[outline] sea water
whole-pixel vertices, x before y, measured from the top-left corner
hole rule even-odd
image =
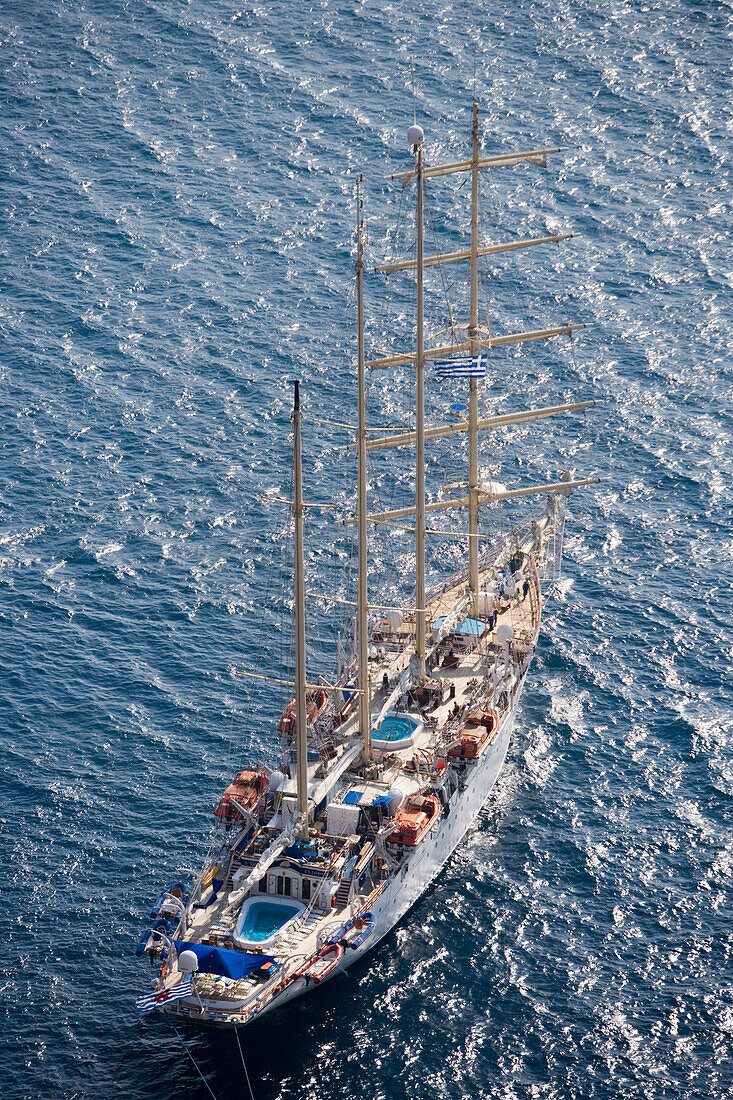
[[[349,598],[356,568],[351,530],[340,523],[353,507],[354,471],[348,433],[315,421],[355,422],[354,182],[365,174],[367,349],[413,347],[414,310],[411,277],[373,275],[373,265],[415,246],[410,196],[388,177],[412,164],[405,134],[414,114],[425,130],[428,163],[467,156],[473,95],[480,101],[485,152],[562,147],[547,166],[494,170],[481,181],[483,241],[574,232],[571,242],[492,257],[481,270],[480,322],[498,334],[576,321],[593,326],[567,340],[496,350],[482,392],[481,415],[587,397],[599,402],[587,415],[496,431],[482,445],[482,475],[513,485],[598,473],[603,483],[572,496],[562,571],[556,576],[505,770],[478,823],[434,885],[394,931],[354,970],[240,1036],[256,1099],[722,1097],[733,1088],[731,970],[731,537],[730,6],[710,0],[352,3],[54,0],[3,4],[0,139],[1,292],[0,611],[2,778],[3,1098],[208,1097],[181,1043],[186,1044],[217,1098],[248,1096],[233,1036],[173,1030],[165,1017],[139,1018],[134,1006],[155,975],[132,954],[153,900],[206,854],[217,798],[240,766],[277,760],[276,718],[289,690],[237,675],[244,670],[291,678],[288,514],[290,486],[290,378],[303,379],[306,494],[312,502],[337,502],[339,511],[308,510],[308,589]],[[459,177],[430,184],[425,248],[458,249],[468,242],[470,186]],[[372,535],[372,601],[410,600],[411,535],[383,528]],[[467,315],[466,274],[444,267],[425,278],[428,336]],[[378,427],[409,425],[414,383],[402,367],[369,380],[370,420]],[[381,509],[411,500],[410,453],[387,452],[370,462],[370,506]],[[309,603],[309,670],[333,676],[342,606]],[[464,476],[465,444],[452,438],[428,446],[429,493]],[[431,583],[463,564],[463,547],[437,535],[428,544]],[[427,418],[440,424],[466,393],[428,377]],[[484,533],[511,531],[513,512],[486,507]]]

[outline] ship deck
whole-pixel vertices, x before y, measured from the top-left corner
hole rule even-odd
[[[311,796],[342,800],[350,789],[364,789],[373,783],[390,792],[398,790],[405,796],[418,794],[435,776],[435,751],[458,735],[471,708],[491,706],[499,717],[509,702],[507,672],[522,667],[524,653],[530,657],[539,627],[542,601],[535,566],[527,558],[524,572],[510,598],[499,599],[491,628],[486,620],[474,620],[462,635],[459,628],[433,648],[428,667],[430,684],[437,688],[439,698],[417,699],[412,691],[400,709],[422,723],[408,747],[374,752],[375,767],[368,780],[358,773],[360,757],[355,754],[358,710],[353,703],[340,730],[341,738],[324,776],[317,763],[310,766]],[[360,891],[330,896],[326,910],[309,905],[262,951],[280,963],[279,982],[322,949],[323,945],[343,929],[350,917],[363,909],[383,872],[370,872]],[[247,1011],[247,1004],[262,1001],[272,980],[250,977],[235,980],[201,972],[196,979],[197,996],[204,1001],[212,1022],[221,1013],[221,1022]],[[401,674],[415,654],[408,621],[386,639],[376,660],[370,661],[371,706],[374,717],[382,710]],[[215,902],[190,914],[186,929],[186,941],[236,949],[235,921],[227,910],[233,886],[231,869]],[[338,883],[349,852],[348,843],[358,841],[357,854],[368,856],[366,841],[344,836],[329,837],[321,835],[332,855],[309,869]],[[464,589],[466,580],[461,577],[430,600],[430,623],[449,613]],[[262,844],[268,844],[283,827],[281,813],[262,829]],[[294,796],[294,783],[291,779],[281,787],[284,800]],[[396,855],[395,867],[417,849],[411,848]],[[256,883],[249,896],[269,897]],[[511,625],[512,637],[504,641],[500,628]],[[276,873],[288,872],[287,853]],[[307,875],[307,863],[289,869]],[[193,1015],[198,1011],[190,1001],[183,1011]],[[492,570],[486,568],[481,579],[484,585]]]

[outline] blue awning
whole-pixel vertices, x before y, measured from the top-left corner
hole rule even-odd
[[[200,944],[189,943],[184,941],[175,941],[175,945],[179,954],[186,949],[195,953],[198,960],[200,972],[223,976],[237,980],[246,976],[259,968],[275,961],[271,956],[237,951]]]
[[[468,618],[452,629],[451,633],[456,634],[481,636],[486,628],[486,623],[482,620],[472,618]],[[434,624],[434,629],[440,629],[444,621],[444,616],[436,620]]]
[[[375,807],[388,806],[390,805],[392,797],[390,794],[377,794],[373,799],[371,805]]]

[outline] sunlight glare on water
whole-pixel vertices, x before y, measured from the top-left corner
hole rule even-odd
[[[574,320],[593,325],[572,339],[496,351],[481,401],[485,414],[591,396],[599,403],[587,416],[516,427],[486,440],[486,476],[519,485],[571,468],[604,481],[572,497],[563,574],[548,610],[506,767],[476,826],[432,888],[365,963],[241,1036],[256,1099],[330,1098],[720,1098],[731,1095],[731,796],[731,494],[730,7],[714,1],[466,3],[258,4],[52,0],[50,6],[7,4],[0,11],[3,81],[0,127],[2,464],[0,489],[3,757],[4,1098],[204,1097],[208,1094],[165,1019],[139,1020],[133,1002],[150,988],[151,973],[132,954],[159,890],[203,861],[217,799],[237,768],[257,759],[275,762],[274,719],[284,698],[236,677],[242,667],[288,671],[286,512],[269,498],[289,495],[289,378],[300,376],[309,415],[352,423],[355,413],[353,257],[354,179],[364,172],[370,269],[399,246],[409,254],[411,220],[390,175],[411,165],[405,134],[415,109],[431,163],[467,154],[474,88],[488,152],[562,146],[547,166],[496,170],[481,183],[486,240],[573,231],[566,245],[491,257],[481,288],[481,313],[500,333]],[[344,434],[306,420],[305,480],[312,499],[353,507],[354,473]],[[315,510],[308,523],[308,578],[317,591],[345,591],[355,568],[350,532]],[[368,348],[412,343],[412,283],[397,275],[389,285],[367,273]],[[184,1039],[219,1100],[247,1095],[232,1036],[186,1031]],[[463,248],[469,230],[467,187],[449,179],[430,186],[428,247]],[[371,585],[388,602],[409,596],[410,536],[374,534]],[[373,424],[408,424],[412,381],[400,370],[370,379]],[[370,464],[372,504],[410,500],[410,463],[393,455]],[[309,618],[310,668],[332,676],[338,615],[314,605]],[[430,485],[459,479],[465,450],[430,449]],[[431,579],[459,566],[464,552],[442,540],[429,553]],[[428,418],[438,423],[465,394],[429,385]],[[428,326],[443,327],[441,274],[427,278]],[[451,272],[449,296],[465,312],[465,285]]]

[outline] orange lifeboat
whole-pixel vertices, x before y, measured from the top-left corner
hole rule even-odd
[[[387,839],[391,843],[396,843],[408,846],[416,846],[423,838],[440,813],[440,804],[437,798],[431,795],[416,795],[409,798],[404,808],[396,814],[394,829]]]
[[[470,728],[464,728],[458,738],[450,747],[447,755],[452,758],[458,758],[474,760],[479,758],[491,742],[496,734],[498,727],[498,720],[496,714],[492,711],[483,712],[480,725]]]
[[[267,791],[269,784],[268,776],[263,771],[249,770],[243,770],[237,774],[233,782],[227,787],[214,812],[216,817],[221,820],[233,820],[242,817],[242,809],[249,809],[256,805],[259,798]]]
[[[309,724],[313,724],[323,713],[328,702],[328,694],[326,690],[320,688],[307,693],[306,701]],[[291,733],[295,731],[296,709],[296,702],[294,698],[289,702],[277,724],[277,730],[282,733]]]

